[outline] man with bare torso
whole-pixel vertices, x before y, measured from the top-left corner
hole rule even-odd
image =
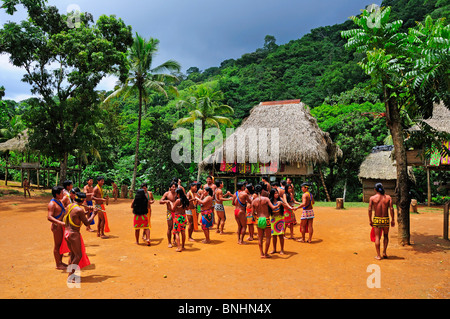
[[[389,227],[395,227],[394,215],[393,202],[391,196],[385,194],[385,191],[381,183],[377,183],[375,186],[376,195],[375,195],[370,198],[368,211],[370,227],[371,225],[374,229],[375,235],[375,245],[377,254],[376,259],[381,261],[380,244],[381,235],[384,234],[383,249],[383,258],[387,258],[387,254],[386,252],[389,240],[388,236],[389,234]],[[374,216],[372,220],[372,211],[374,211]],[[389,213],[390,211],[391,221],[389,219]]]
[[[92,216],[88,219],[86,218],[85,211],[80,205],[83,203],[86,198],[86,193],[77,192],[73,203],[67,207],[67,213],[64,218],[65,228],[64,238],[70,251],[70,255],[69,264],[80,268],[81,269],[91,264],[86,254],[83,240],[80,231],[82,224],[86,226],[95,218],[98,209],[95,208]],[[72,268],[72,270],[69,274],[69,279],[76,270],[76,268]]]
[[[53,197],[48,205],[48,209],[47,220],[52,223],[51,230],[53,234],[54,242],[54,247],[53,251],[54,257],[56,264],[56,269],[61,270],[65,270],[68,266],[62,262],[62,254],[60,254],[60,249],[63,239],[64,232],[64,228],[63,228],[65,224],[62,220],[66,211],[64,206],[61,202],[63,195],[63,186],[56,186],[52,188],[52,193]]]
[[[30,183],[27,178],[24,178],[23,181],[24,196],[26,199],[26,197],[27,192],[30,198],[31,198],[30,189]]]
[[[64,207],[68,207],[72,202],[71,198],[70,197],[70,191],[71,191],[73,187],[73,183],[71,180],[67,180],[63,182],[63,196],[61,200],[61,201],[64,206]]]
[[[175,213],[172,209],[172,203],[174,203],[177,199],[176,188],[177,190],[178,185],[176,182],[172,181],[169,187],[169,189],[162,197],[159,203],[162,204],[166,204],[167,210],[167,222],[168,230],[167,228],[168,247],[171,248],[173,247],[171,240],[172,235],[173,223],[173,219],[175,215]],[[173,242],[176,243],[175,240],[175,234],[173,235],[174,239]]]
[[[83,191],[86,195],[86,205],[92,207],[93,205],[92,196],[94,195],[93,178],[89,177],[87,181],[87,184],[84,186]],[[92,220],[91,224],[86,227],[86,230],[90,232],[94,232],[94,230],[90,228],[90,225],[94,225],[96,221]],[[93,213],[93,209],[89,208],[87,210],[90,215],[90,217]]]
[[[97,236],[103,239],[110,238],[104,234],[109,231],[107,217],[104,204],[108,204],[109,196],[104,196],[103,187],[105,181],[103,176],[99,176],[97,179],[97,184],[94,188],[92,197],[95,203],[95,207],[98,211],[98,219]]]
[[[259,184],[255,186],[255,192],[257,196],[252,202],[253,209],[256,214],[257,220],[258,242],[259,250],[260,248],[261,258],[269,258],[271,257],[268,252],[270,246],[271,238],[271,226],[269,209],[269,205],[272,205],[269,198],[261,195],[265,185]],[[266,243],[264,251],[263,249],[263,240],[264,236],[266,239]]]

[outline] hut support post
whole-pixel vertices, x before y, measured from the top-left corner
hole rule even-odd
[[[6,165],[5,170],[5,186],[7,186],[8,176],[8,165]]]
[[[449,240],[448,234],[449,226],[449,213],[450,201],[448,201],[444,206],[444,222],[443,238],[447,240]]]
[[[428,166],[426,171],[427,173],[427,206],[430,207],[431,205],[431,193],[430,176],[430,170]]]

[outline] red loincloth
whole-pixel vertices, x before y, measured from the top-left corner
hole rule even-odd
[[[66,253],[69,253],[70,251],[67,244],[66,240],[63,238],[62,242],[60,247],[59,254],[62,255]],[[63,230],[63,234],[65,234],[65,228],[66,227],[62,226]]]
[[[101,208],[104,212],[103,212],[105,219],[105,225],[104,232],[110,232],[108,221],[105,205],[103,204],[102,203]]]
[[[372,227],[370,234],[370,238],[372,242],[375,242],[375,238],[376,239],[374,227]]]
[[[86,256],[86,251],[85,246],[81,233],[80,234],[80,238],[81,246],[82,256],[78,264],[78,267],[81,269],[89,265],[90,265],[90,261],[87,255]],[[66,232],[65,231],[64,236],[66,238],[69,236],[69,232]],[[64,240],[64,241],[65,242],[67,240]],[[67,242],[66,245],[67,247]]]

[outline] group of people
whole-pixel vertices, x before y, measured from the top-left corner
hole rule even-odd
[[[297,223],[295,211],[301,208],[300,221],[301,236],[297,241],[310,243],[313,235],[314,199],[309,190],[310,185],[306,183],[301,184],[302,196],[301,202],[296,201],[294,186],[291,179],[270,183],[267,177],[262,177],[261,181],[255,185],[244,182],[238,183],[236,193],[223,192],[223,181],[214,181],[213,176],[208,176],[204,185],[199,182],[191,182],[187,191],[182,185],[180,180],[175,178],[171,181],[168,191],[164,193],[158,204],[166,205],[167,234],[169,248],[176,246],[179,253],[185,249],[186,229],[188,230],[188,241],[195,241],[192,236],[199,226],[199,219],[201,215],[201,227],[205,237],[201,242],[207,244],[211,243],[210,230],[216,223],[218,234],[224,234],[224,227],[227,219],[223,201],[231,201],[234,208],[234,215],[237,226],[237,243],[241,245],[246,244],[244,238],[248,230],[249,236],[246,241],[254,240],[256,225],[258,244],[261,258],[270,258],[277,250],[278,240],[280,244],[279,254],[284,254],[284,239],[294,239],[294,227]],[[52,187],[52,198],[48,205],[48,213],[47,218],[50,222],[54,240],[53,253],[57,269],[66,270],[69,265],[77,265],[80,269],[89,265],[90,261],[86,254],[83,239],[79,230],[85,225],[87,231],[96,232],[90,227],[95,224],[94,218],[98,215],[97,226],[97,237],[108,238],[104,232],[110,232],[105,206],[109,201],[109,197],[104,194],[103,186],[105,181],[103,177],[98,177],[96,186],[93,185],[93,179],[89,178],[83,191],[73,187],[72,180],[65,181],[62,186]],[[373,227],[374,239],[377,251],[377,259],[381,259],[380,248],[380,239],[384,232],[383,258],[387,258],[386,252],[389,227],[395,225],[391,198],[385,194],[381,184],[377,184],[375,188],[377,194],[370,199],[369,210],[370,225]],[[144,242],[150,247],[151,207],[155,202],[153,195],[147,188],[147,184],[142,184],[131,204],[136,241],[139,245],[140,232],[142,228]],[[62,263],[64,253],[69,253],[69,264]],[[269,254],[270,243],[274,248]],[[371,211],[375,211],[373,219]],[[308,239],[304,238],[308,232]],[[391,221],[388,214],[389,209]]]
[[[110,232],[105,206],[108,205],[109,197],[104,194],[103,186],[105,181],[104,177],[98,177],[96,186],[94,187],[92,178],[88,179],[87,184],[82,191],[78,188],[73,188],[73,182],[69,180],[63,182],[63,186],[56,186],[52,188],[52,198],[48,205],[48,211],[47,218],[51,225],[54,241],[53,253],[56,265],[56,269],[62,270],[66,270],[69,265],[77,265],[80,269],[89,265],[90,261],[86,254],[83,239],[79,229],[85,224],[87,231],[96,232],[90,227],[95,224],[94,218],[98,215],[97,226],[97,236],[103,239],[108,237],[104,232]],[[68,264],[62,262],[64,253],[69,253],[69,260]],[[72,273],[77,270],[73,268]]]
[[[267,177],[262,177],[261,181],[255,185],[244,182],[237,183],[237,191],[233,194],[228,191],[224,193],[223,189],[224,185],[220,180],[214,181],[213,176],[208,176],[204,185],[195,181],[190,183],[188,191],[183,187],[179,179],[175,178],[171,181],[168,191],[164,193],[158,204],[166,205],[167,235],[169,248],[176,246],[179,253],[185,249],[186,235],[186,228],[188,235],[188,241],[194,241],[192,235],[194,230],[198,230],[200,215],[202,220],[200,224],[205,237],[201,242],[207,244],[211,243],[210,230],[216,223],[218,234],[224,234],[224,227],[227,219],[224,206],[224,201],[232,201],[237,229],[238,245],[247,244],[244,240],[247,229],[249,234],[248,241],[255,240],[255,225],[262,259],[270,257],[268,252],[271,240],[273,244],[273,253],[277,253],[278,239],[280,243],[280,254],[284,254],[284,238],[294,239],[293,227],[298,223],[294,211],[303,208],[300,218],[300,229],[303,236],[297,240],[303,242],[311,242],[313,233],[313,225],[314,213],[313,209],[314,199],[309,190],[309,184],[305,183],[301,185],[303,193],[301,202],[295,201],[294,186],[291,179],[270,183]],[[151,206],[155,201],[145,184],[137,191],[131,206],[133,211],[133,224],[135,231],[136,243],[139,244],[140,230],[144,231],[144,239],[150,247],[150,228]],[[291,235],[287,238],[285,232],[288,228]],[[266,238],[266,244],[265,249],[262,248],[264,238]],[[309,233],[309,238],[305,239],[306,233]]]

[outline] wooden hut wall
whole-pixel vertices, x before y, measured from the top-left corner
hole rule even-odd
[[[393,198],[393,202],[396,203],[395,189],[396,185],[396,180],[384,180],[368,179],[364,179],[362,180],[363,190],[363,202],[369,203],[370,197],[376,194],[374,187],[376,183],[382,183],[385,190],[386,194],[391,196]]]

